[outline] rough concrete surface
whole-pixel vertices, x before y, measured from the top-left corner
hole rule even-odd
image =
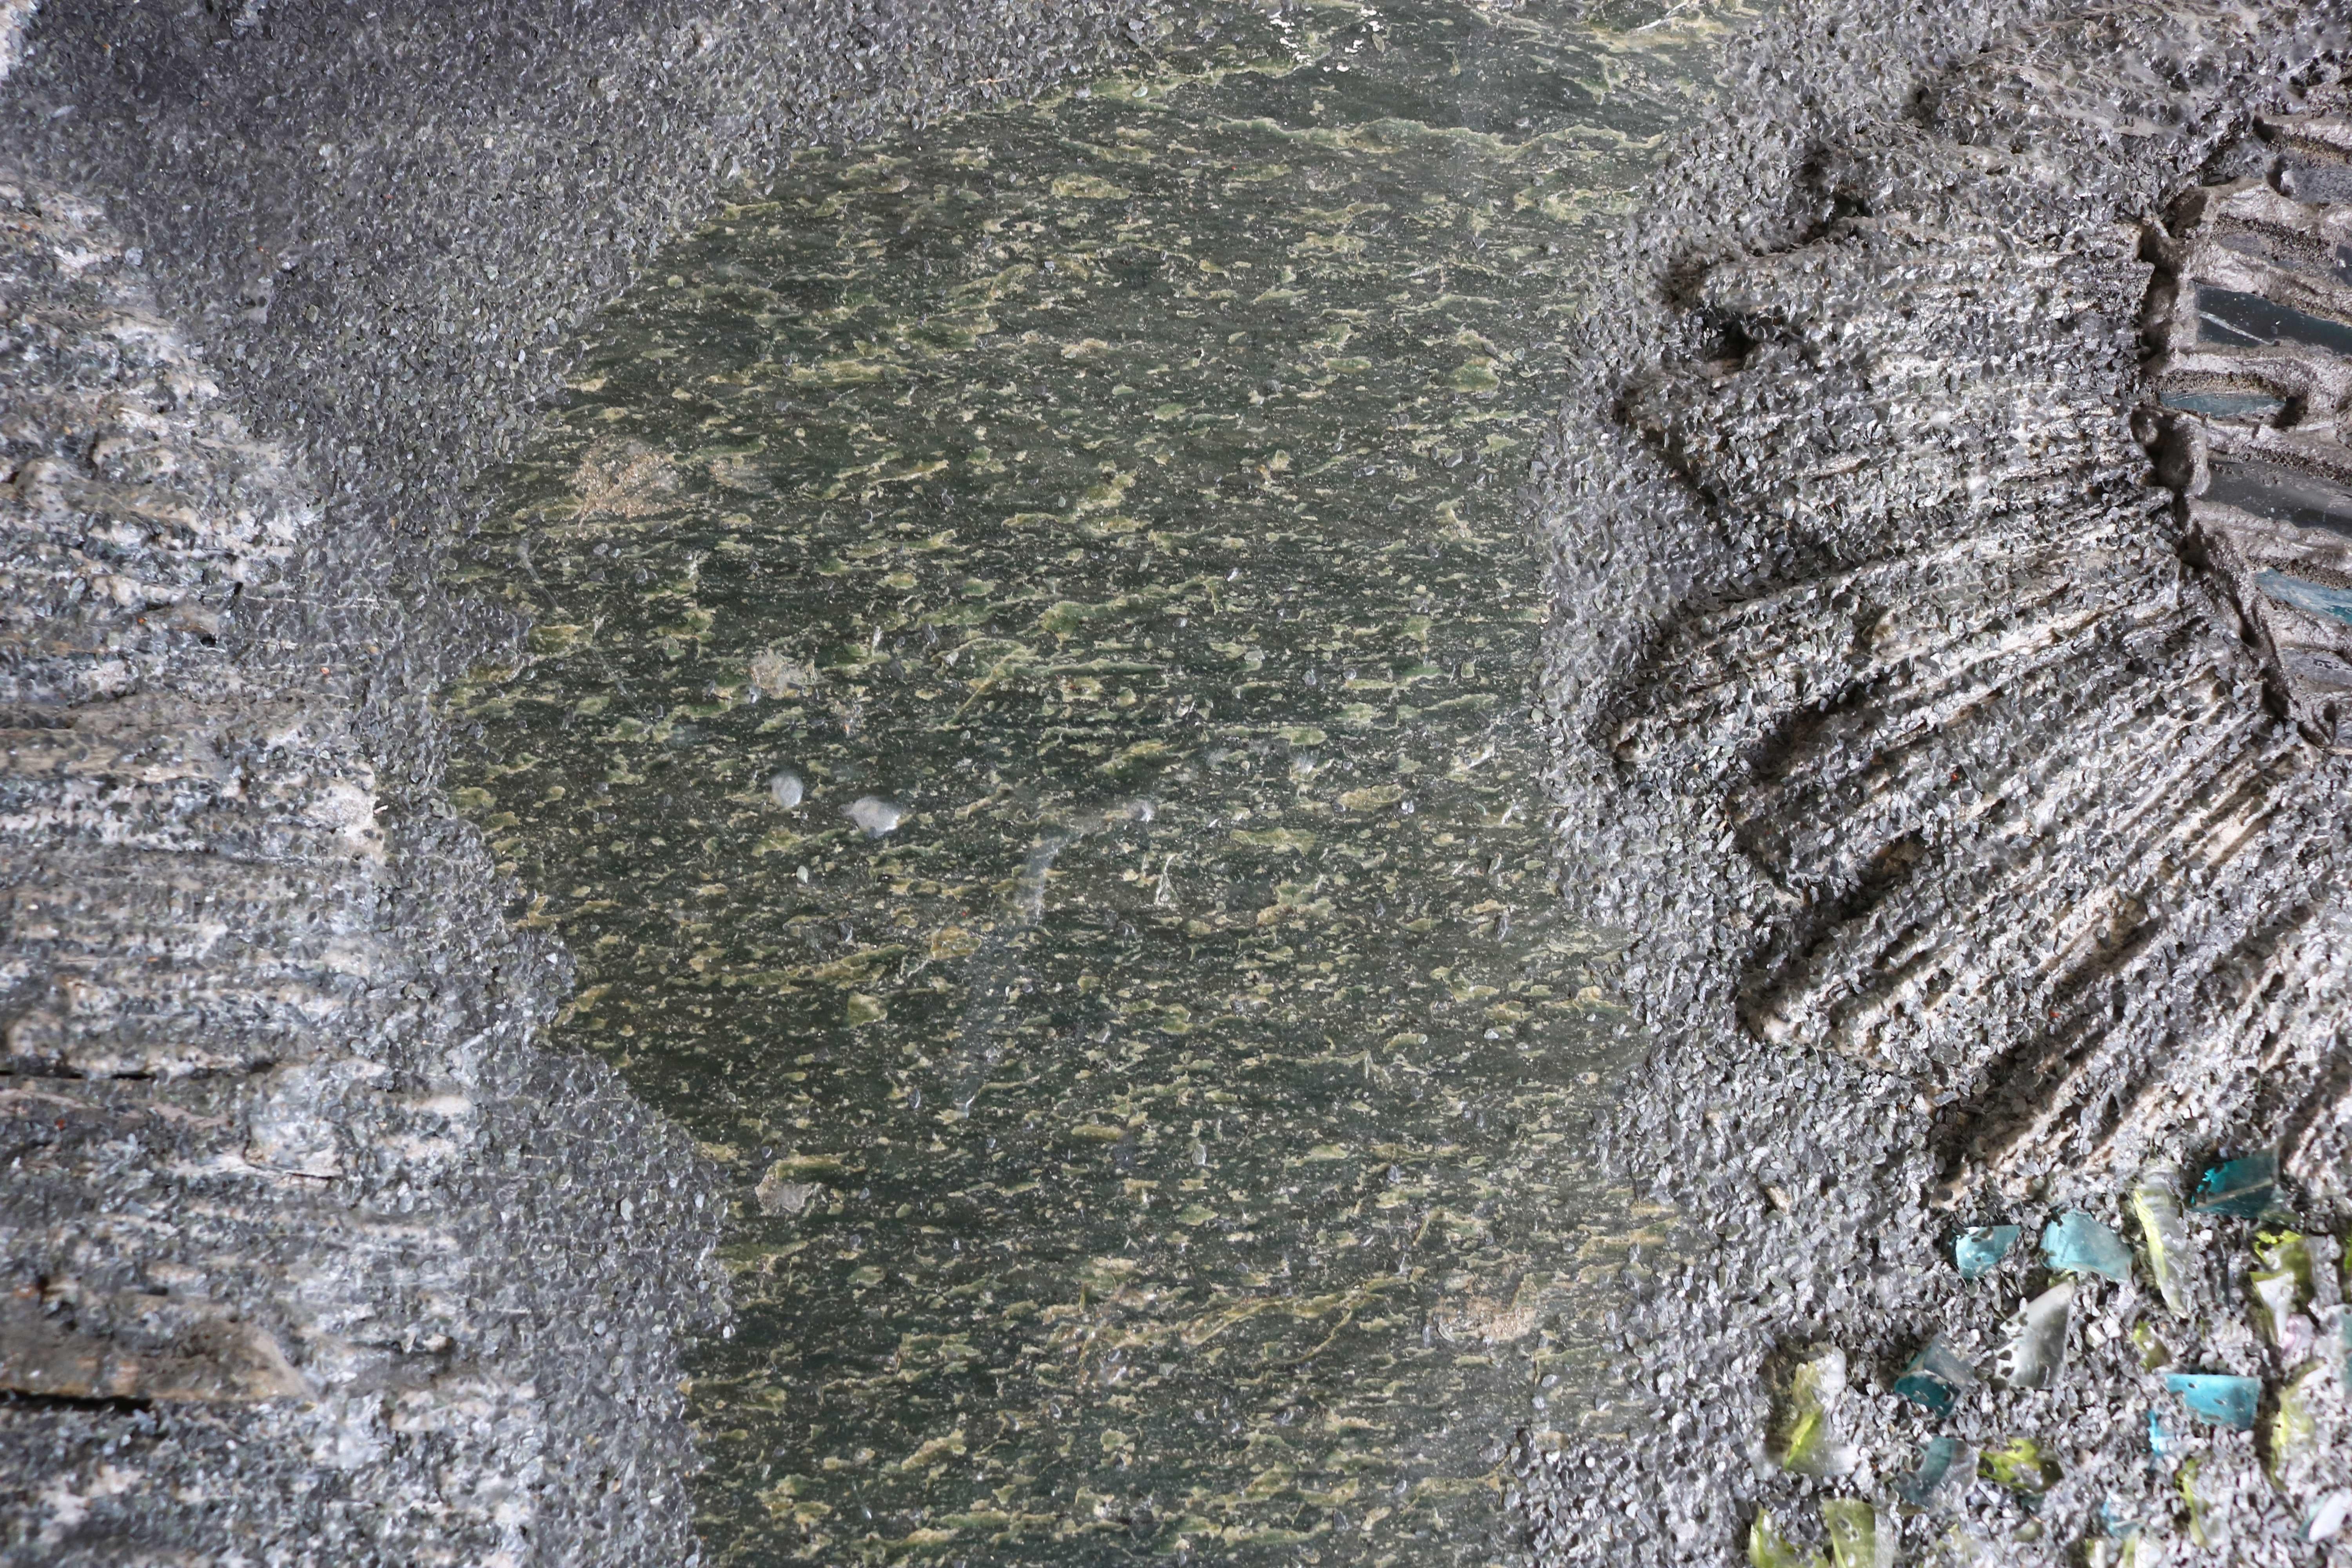
[[[1654,1036],[1658,1091],[1627,1101],[1608,1155],[1683,1214],[1681,1235],[1639,1281],[1649,1307],[1625,1335],[1629,1380],[1654,1394],[1657,1427],[1625,1453],[1528,1447],[1522,1500],[1540,1556],[1800,1562],[1826,1544],[1838,1560],[2293,1562],[2339,1554],[2347,1464],[2331,1228],[2345,1219],[2344,763],[2267,701],[2262,660],[2131,428],[2160,219],[2183,189],[2264,169],[2256,121],[2312,112],[2345,43],[2341,14],[2326,8],[2120,5],[1942,20],[1941,42],[1787,13],[1774,26],[1924,63],[1862,72],[1877,101],[1845,101],[1769,27],[1754,57],[1823,94],[1809,105],[1768,84],[1750,120],[1783,138],[1779,190],[1696,149],[1675,204],[1707,214],[1643,310],[1601,327],[1533,500],[1557,547],[1565,615],[1551,654],[1568,855],[1610,874],[1572,892],[1591,917],[1628,932],[1622,993]],[[2180,1213],[2184,1190],[2219,1156],[2280,1154],[2275,1200]],[[2242,1431],[2196,1417],[2172,1374],[2245,1375],[2261,1386]],[[2106,1275],[2040,1247],[2045,1221],[2080,1210],[2116,1237]],[[1961,1226],[2023,1228],[1994,1272],[1963,1281],[1948,1243]],[[1940,1334],[1940,1415],[1894,1388]]]
[[[2176,4],[1783,6],[1736,52],[1725,121],[1694,141],[1629,236],[1623,299],[1570,347],[1581,377],[1528,492],[1562,604],[1549,657],[1563,838],[1572,912],[1627,933],[1618,985],[1655,1066],[1608,1127],[1601,1156],[1682,1215],[1673,1242],[1626,1265],[1625,1383],[1655,1419],[1618,1443],[1529,1439],[1515,1498],[1535,1559],[1565,1563],[1881,1560],[2296,1563],[2343,1559],[2347,1467],[2334,1243],[2345,1220],[2344,772],[2245,633],[2245,582],[2211,570],[2198,468],[2159,469],[2135,439],[2147,305],[2184,190],[2277,174],[2276,126],[2323,114],[2347,38],[2336,6]],[[501,929],[493,863],[443,801],[431,694],[506,630],[430,590],[436,552],[533,421],[565,332],[721,184],[785,150],[1024,88],[1171,23],[1138,6],[349,6],[101,5],[1,7],[0,495],[6,523],[5,1095],[11,1133],[0,1439],[6,1552],[27,1562],[670,1562],[689,1559],[676,1347],[716,1314],[708,1175],[601,1068],[532,1040],[566,971],[560,952]],[[2077,1210],[2134,1247],[2124,1261],[2043,1268],[2042,1225]],[[2213,1159],[2278,1153],[2271,1199],[2196,1208]],[[2198,1417],[2180,1373],[2253,1380],[2245,1426]],[[2025,1234],[1979,1279],[1954,1270],[1951,1231],[2010,1223]],[[1893,1391],[1933,1335],[1940,1415]]]

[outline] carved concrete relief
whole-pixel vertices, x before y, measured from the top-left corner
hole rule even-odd
[[[2157,450],[2163,477],[2185,496],[2192,554],[2225,584],[2249,641],[2262,652],[2279,703],[2312,738],[2333,744],[2352,710],[2352,118],[2324,111],[2260,124],[2230,161],[2255,166],[2242,177],[2184,194],[2148,245],[2158,269],[2145,312],[2156,405],[2140,414],[2140,433]]]

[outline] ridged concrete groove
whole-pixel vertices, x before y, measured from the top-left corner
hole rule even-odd
[[[2032,157],[1924,135],[1906,153],[1932,169],[1874,191],[1893,156],[1835,175],[1846,206],[1805,244],[1709,268],[1685,300],[1695,353],[1630,386],[1617,414],[1689,489],[1730,570],[1657,623],[1642,655],[1584,711],[1622,790],[1679,795],[1702,814],[1683,829],[1722,853],[1716,945],[1740,1027],[1762,1045],[1831,1048],[1900,1080],[1937,1107],[1931,1135],[1948,1178],[2016,1185],[2059,1170],[2113,1177],[2152,1153],[2251,1120],[2334,1124],[2322,1038],[2263,1046],[2278,1070],[2215,1089],[2211,1068],[2238,1050],[2228,1000],[2283,963],[2316,1016],[2341,981],[2326,939],[2339,765],[2268,715],[2257,660],[2216,626],[2227,595],[2182,560],[2172,505],[2116,410],[2135,398],[2137,309],[2151,275],[2132,225],[2075,226],[2062,207],[2020,233]],[[1998,122],[2001,94],[1969,82],[1952,83],[1937,109],[1945,132]],[[2122,83],[2111,100],[2152,127],[2167,119]],[[2044,82],[2043,115],[2088,89]],[[2325,1150],[2313,1151],[2309,1174],[2335,1188]]]
[[[2221,1157],[2277,1151],[2284,1204],[2332,1269],[2352,1132],[2346,1002],[2347,761],[2278,700],[2273,663],[2146,450],[2143,314],[2158,261],[2146,237],[2185,188],[2235,183],[2247,131],[2323,108],[2351,35],[2341,6],[2105,4],[2000,27],[1887,111],[1830,124],[1787,155],[1793,186],[1778,217],[1733,240],[1712,231],[1665,277],[1649,349],[1608,333],[1623,370],[1594,383],[1538,467],[1538,513],[1556,542],[1562,606],[1551,651],[1568,855],[1607,871],[1568,889],[1580,912],[1628,932],[1623,993],[1657,1037],[1654,1093],[1629,1103],[1602,1141],[1613,1167],[1649,1175],[1683,1223],[1624,1345],[1664,1428],[1622,1455],[1529,1455],[1525,1498],[1540,1551],[1559,1561],[1729,1561],[1785,1526],[1799,1561],[1853,1507],[1910,1561],[2152,1561],[2195,1540],[2219,1562],[2298,1562],[2346,1480],[2343,1415],[2303,1329],[2247,1310],[2254,1237],[2199,1217],[2158,1304],[2144,1262],[2108,1283],[2061,1281],[2035,1242],[2063,1211],[2137,1240],[2134,1191],[2177,1192]],[[2155,1367],[2246,1379],[2312,1427],[2200,1428]],[[1806,1471],[1785,1443],[1804,1370],[1835,1394],[1836,1462]],[[1936,1415],[1895,1392],[1907,1366],[1937,1344],[1971,1390]],[[1950,1246],[1958,1226],[1997,1225],[2023,1239],[1998,1276],[1961,1279]],[[1900,1505],[1935,1435],[1966,1458],[1954,1491],[1916,1510]],[[2024,1489],[1977,1477],[1979,1457],[2023,1441],[2037,1458]]]
[[[534,1542],[608,1533],[680,1551],[677,1394],[662,1380],[672,1313],[709,1309],[712,1282],[695,1259],[703,1188],[685,1152],[581,1068],[530,1060],[523,1023],[451,994],[433,913],[406,894],[411,853],[389,844],[346,664],[332,652],[237,636],[238,612],[292,591],[285,572],[323,510],[284,452],[248,434],[89,205],[27,181],[0,186],[0,395],[8,454],[0,474],[1,683],[0,890],[8,914],[0,1106],[8,1130],[0,1417],[23,1492],[8,1521],[13,1551],[57,1561],[201,1560],[295,1532],[336,1561],[527,1561]],[[550,1157],[614,1191],[655,1240],[650,1257],[577,1251],[570,1235],[597,1226],[589,1194],[553,1198],[531,1166]],[[623,1351],[599,1376],[555,1372],[562,1311],[609,1312]],[[586,1104],[544,1109],[551,1071],[588,1090]],[[646,1493],[623,1506],[591,1479],[635,1473]],[[667,1279],[627,1279],[684,1245]]]

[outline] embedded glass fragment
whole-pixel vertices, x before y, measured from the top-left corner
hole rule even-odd
[[[2256,585],[2268,598],[2305,613],[2352,624],[2352,590],[2271,569],[2257,574]]]
[[[2046,1389],[2055,1384],[2063,1362],[2071,1309],[2076,1288],[2073,1281],[2063,1281],[2048,1289],[2024,1305],[2011,1324],[2011,1337],[2001,1354],[2001,1382],[2008,1387],[2022,1389]]]
[[[2199,1212],[2237,1217],[2257,1218],[2271,1209],[2275,1202],[2277,1159],[2275,1152],[2265,1151],[2215,1164],[2201,1176],[2192,1200],[2192,1207]]]
[[[2060,1471],[2033,1439],[2018,1437],[1998,1448],[1985,1451],[1980,1461],[1980,1473],[2017,1495],[2021,1500],[2038,1500],[2060,1477]]]
[[[1958,1396],[1978,1382],[1974,1368],[1939,1335],[1930,1339],[1912,1359],[1892,1387],[1895,1394],[1939,1415],[1948,1411]]]
[[[1958,1234],[1953,1242],[1955,1263],[1963,1279],[1975,1280],[1992,1271],[2009,1253],[2021,1235],[2021,1227],[2012,1225],[1965,1228]]]
[[[2285,410],[2285,399],[2269,393],[2231,390],[2169,389],[2160,393],[2159,401],[2164,406],[2221,419],[2243,420],[2258,423],[2270,419]]]
[[[2219,580],[2263,650],[2274,696],[2284,699],[2290,720],[2314,740],[2339,744],[2338,729],[2352,726],[2352,581],[2343,571],[2344,541],[2352,535],[2352,426],[2346,424],[2345,365],[2352,356],[2352,318],[2344,287],[2352,281],[2352,249],[2344,240],[2352,168],[2287,160],[2269,173],[2200,190],[2177,208],[2158,264],[2165,284],[2151,294],[2149,377],[2158,402],[2139,423],[2165,479],[2184,500],[2200,567]],[[2286,197],[2315,205],[2294,213]]]
[[[1801,1475],[1826,1477],[1844,1475],[1855,1460],[1852,1450],[1837,1439],[1833,1415],[1846,1391],[1848,1368],[1843,1351],[1829,1346],[1799,1365],[1791,1379],[1785,1416],[1778,1435],[1776,1459],[1784,1469]]]
[[[2258,1315],[2273,1343],[2281,1349],[2284,1364],[2294,1365],[2310,1353],[2316,1337],[2315,1328],[2301,1310],[2314,1299],[2314,1261],[2308,1239],[2296,1232],[2265,1232],[2256,1239],[2255,1255],[2264,1267],[2252,1274],[2248,1287],[2257,1304]]]
[[[2192,1544],[2201,1549],[2212,1543],[2205,1528],[2206,1499],[2197,1484],[2201,1468],[2201,1458],[2190,1457],[2183,1461],[2178,1472],[2177,1486],[2189,1515],[2188,1537]]]
[[[2147,1414],[2147,1435],[2151,1456],[2160,1458],[2168,1453],[2175,1440],[2175,1436],[2158,1411],[2151,1409]]]
[[[2129,1201],[2139,1226],[2151,1277],[2168,1308],[2177,1316],[2187,1315],[2190,1304],[2189,1241],[2178,1194],[2178,1173],[2168,1167],[2156,1166],[2144,1171],[2132,1188]]]
[[[2321,1446],[2318,1424],[2311,1399],[2323,1370],[2312,1365],[2289,1382],[2282,1390],[2271,1427],[2270,1468],[2273,1480],[2289,1490],[2301,1489],[2293,1486],[2319,1457]]]
[[[2087,1568],[2139,1568],[2152,1561],[2143,1549],[2143,1537],[2136,1530],[2127,1535],[2100,1537],[2088,1543],[2083,1559]]]
[[[2283,160],[2274,180],[2279,191],[2296,202],[2314,205],[2352,202],[2352,172],[2338,164],[2320,163],[2292,155]],[[2346,247],[2340,244],[2336,248],[2329,272],[2340,282],[2352,282],[2352,277],[2347,274]]]
[[[1955,1506],[1978,1471],[1978,1456],[1975,1448],[1957,1438],[1944,1435],[1924,1444],[1915,1470],[1897,1483],[1897,1493],[1907,1505],[1927,1511]]]
[[[2352,489],[2313,478],[2303,471],[2253,459],[2226,460],[2216,458],[2210,465],[2208,487],[2200,500],[2265,521],[2330,533],[2352,535]]]
[[[1748,1559],[1751,1568],[1827,1568],[1826,1561],[1820,1552],[1801,1550],[1786,1539],[1769,1511],[1759,1509],[1750,1529],[1748,1545]]]
[[[2254,1378],[2226,1374],[2206,1373],[2168,1373],[2166,1380],[2168,1390],[2179,1395],[2191,1412],[2210,1423],[2241,1431],[2252,1429],[2261,1395],[2261,1384]]]
[[[1825,1500],[1821,1507],[1830,1544],[1833,1568],[1893,1568],[1896,1532],[1890,1527],[1881,1531],[1877,1511],[1868,1500],[1848,1498]]]
[[[2046,1264],[2054,1272],[2064,1274],[2096,1274],[2118,1282],[2129,1281],[2132,1258],[2129,1249],[2115,1232],[2086,1213],[2072,1210],[2048,1224],[2041,1239]]]
[[[2111,1493],[2102,1503],[2098,1519],[2105,1533],[2088,1543],[2084,1558],[2089,1568],[2136,1568],[2144,1559],[2139,1550],[2141,1525],[2126,1500]]]
[[[2282,305],[2257,294],[2201,283],[2197,287],[2197,308],[2202,342],[2234,347],[2302,346],[2338,357],[2352,357],[2352,326]]]

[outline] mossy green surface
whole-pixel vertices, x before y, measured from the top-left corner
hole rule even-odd
[[[1558,383],[1552,341],[1596,297],[1596,237],[1632,205],[1666,133],[1700,108],[1722,18],[1648,13],[1612,31],[1553,8],[1324,7],[1171,52],[1167,72],[963,120],[845,158],[817,154],[670,252],[599,328],[568,409],[524,466],[467,575],[534,617],[528,658],[453,694],[479,737],[459,794],[582,971],[558,1037],[602,1050],[739,1178],[728,1246],[740,1321],[695,1377],[704,1532],[717,1562],[1485,1561],[1512,1433],[1609,1426],[1607,1310],[1628,1269],[1654,1273],[1668,1218],[1591,1175],[1581,1137],[1626,1061],[1627,1037],[1590,967],[1608,941],[1557,920],[1541,728],[1528,710],[1545,607],[1544,566],[1511,501]],[[845,816],[868,795],[905,814],[878,838]],[[770,782],[785,769],[805,792],[788,810]]]

